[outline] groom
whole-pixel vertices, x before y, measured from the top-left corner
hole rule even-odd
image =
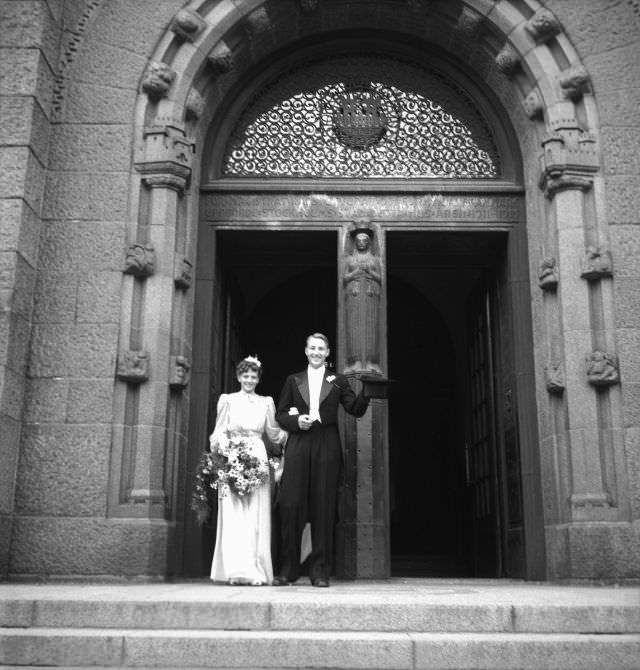
[[[286,451],[284,472],[280,484],[279,503],[282,559],[279,574],[274,580],[274,585],[281,586],[296,582],[300,573],[300,549],[303,530],[307,520],[311,525],[311,552],[309,560],[309,575],[313,586],[328,587],[331,570],[334,528],[336,518],[338,484],[342,461],[342,455],[337,422],[339,404],[352,416],[361,417],[366,411],[369,401],[361,395],[356,396],[345,376],[330,373],[324,366],[330,351],[327,336],[316,332],[307,338],[305,352],[308,362],[307,369],[287,377],[279,399],[276,417],[280,426],[289,432]]]

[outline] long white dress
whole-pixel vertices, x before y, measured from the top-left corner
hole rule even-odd
[[[216,544],[211,569],[211,580],[252,584],[270,584],[274,578],[271,556],[271,495],[270,482],[268,481],[246,496],[239,496],[230,491],[218,493],[218,506]],[[276,423],[274,400],[270,397],[240,391],[235,393],[221,395],[218,402],[216,424],[214,431],[210,437],[210,447],[213,451],[226,431],[242,431],[254,455],[265,462],[268,458],[263,438],[264,433],[272,443],[284,444],[288,434]]]

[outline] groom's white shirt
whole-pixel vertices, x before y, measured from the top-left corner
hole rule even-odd
[[[307,371],[309,387],[310,409],[309,414],[310,418],[315,421],[320,421],[319,406],[319,401],[322,384],[324,379],[325,367],[314,368],[309,365]]]

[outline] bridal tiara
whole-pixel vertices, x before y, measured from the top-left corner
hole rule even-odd
[[[243,360],[247,362],[251,363],[257,366],[258,367],[262,367],[262,364],[255,354],[254,356],[246,356]]]

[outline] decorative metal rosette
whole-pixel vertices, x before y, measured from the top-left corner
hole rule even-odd
[[[354,60],[340,59],[292,73],[265,89],[244,112],[228,144],[223,164],[223,174],[233,176],[370,178],[375,177],[430,178],[496,178],[499,174],[498,152],[489,128],[466,95],[439,74],[387,59],[363,58]],[[371,72],[382,75],[373,82],[365,76]]]

